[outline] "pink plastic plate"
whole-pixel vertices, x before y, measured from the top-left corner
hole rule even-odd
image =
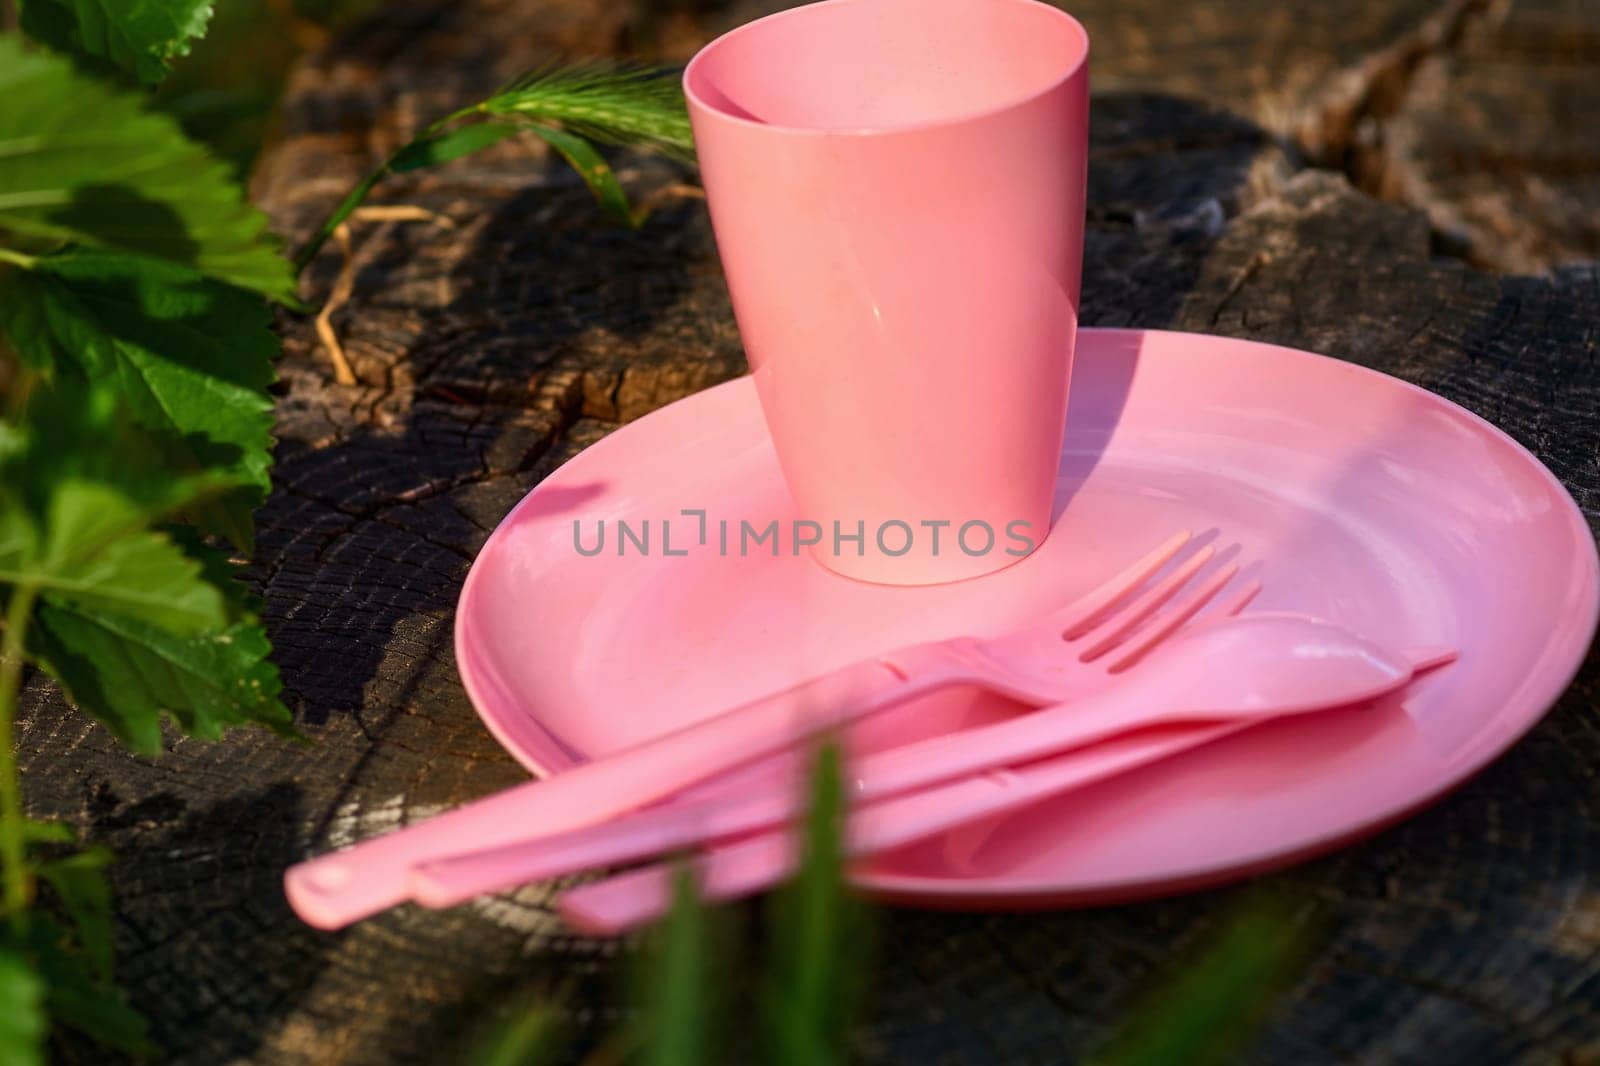
[[[1559,696],[1578,668],[1595,630],[1599,598],[1594,538],[1565,489],[1529,453],[1483,420],[1419,388],[1340,361],[1248,341],[1179,333],[1087,330],[1080,335],[1053,532],[1036,554],[994,575],[947,586],[897,588],[850,582],[789,548],[738,553],[738,523],[793,519],[750,380],[740,379],[693,396],[618,430],[549,476],[495,531],[470,573],[458,608],[456,644],[463,680],[484,721],[511,753],[536,773],[556,772],[838,665],[917,640],[996,631],[1072,598],[1181,527],[1209,537],[1265,584],[1256,607],[1310,612],[1393,646],[1453,645],[1461,660],[1415,684],[1407,700],[1264,726],[1060,799],[876,858],[857,872],[864,887],[890,897],[948,906],[1022,906],[1111,901],[1214,883],[1299,859],[1380,827],[1436,798],[1513,744]],[[965,690],[933,695],[879,723],[874,745],[1015,711],[1000,701]],[[648,556],[630,540],[617,555],[616,520],[651,528]],[[574,522],[588,551],[606,519],[605,551],[590,558],[576,551]],[[718,550],[720,521],[730,523],[729,554]],[[676,554],[661,551],[664,520]]]

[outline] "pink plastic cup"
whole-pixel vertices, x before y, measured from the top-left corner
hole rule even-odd
[[[1087,143],[1087,34],[1072,17],[1034,0],[828,0],[754,21],[711,42],[688,64],[685,87],[717,243],[763,410],[797,514],[779,534],[845,576],[888,584],[927,584],[972,577],[1016,563],[1047,536],[1065,416],[1080,285]]]

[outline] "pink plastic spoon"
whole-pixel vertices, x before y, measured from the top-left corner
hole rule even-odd
[[[850,854],[855,857],[893,848],[973,820],[1011,810],[1214,740],[1266,718],[1305,713],[1367,701],[1406,684],[1417,671],[1453,660],[1454,651],[1424,648],[1399,658],[1336,626],[1291,616],[1258,615],[1196,627],[1157,653],[1123,684],[1066,707],[939,739],[945,750],[923,756],[938,763],[913,764],[908,747],[885,756],[886,792],[933,781],[948,782],[865,807],[850,820]],[[660,864],[572,890],[561,899],[561,913],[575,927],[587,933],[617,933],[657,917],[669,899],[670,870]],[[770,887],[793,870],[792,835],[779,828],[709,852],[698,864],[703,894],[712,899],[732,899]],[[1215,722],[1183,733],[1130,737],[1114,746],[1083,748],[1085,744],[1137,728],[1182,722]],[[1031,738],[1015,727],[1025,722],[1035,730]]]

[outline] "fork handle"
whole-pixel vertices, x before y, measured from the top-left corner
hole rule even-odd
[[[308,925],[334,930],[410,899],[411,867],[435,857],[502,846],[532,835],[554,834],[597,822],[662,798],[699,781],[924,692],[981,678],[944,641],[910,646],[883,657],[859,662],[573,769],[515,787],[417,824],[290,867],[285,876],[285,891],[294,910]]]
[[[803,792],[785,775],[769,774],[734,793],[692,803],[666,804],[554,835],[526,834],[514,843],[484,852],[465,848],[418,864],[412,872],[412,898],[431,907],[452,906],[479,895],[585,870],[613,866],[780,825],[803,811]],[[1118,688],[1009,719],[925,739],[858,758],[849,765],[851,803],[860,804],[1091,743],[1169,715],[1171,707],[1151,701],[1135,679]]]
[[[886,851],[980,819],[998,815],[1129,771],[1215,741],[1252,725],[1248,721],[1190,725],[1175,733],[1134,734],[1091,748],[1074,750],[1023,768],[992,770],[865,806],[850,816],[846,852],[853,859]],[[672,867],[659,863],[569,890],[558,900],[562,917],[579,932],[612,936],[650,921],[663,914],[671,898]],[[792,828],[777,828],[707,851],[696,863],[700,893],[709,901],[727,901],[771,888],[792,874],[797,864],[797,842]]]

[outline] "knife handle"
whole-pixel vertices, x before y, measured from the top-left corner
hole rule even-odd
[[[293,866],[285,874],[285,891],[294,910],[307,923],[326,930],[339,928],[410,899],[410,870],[419,863],[450,854],[501,847],[529,837],[558,833],[598,822],[671,795],[685,787],[934,688],[972,680],[972,669],[938,643],[929,643],[851,665],[589,763],[515,787],[414,825]]]

